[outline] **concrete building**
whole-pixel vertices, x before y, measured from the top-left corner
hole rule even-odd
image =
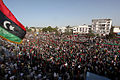
[[[58,31],[61,33],[65,33],[66,29],[66,27],[58,27]]]
[[[112,20],[110,19],[93,19],[92,22],[92,30],[94,33],[95,34],[103,35],[107,35],[111,32],[110,31],[112,24]]]
[[[113,29],[113,33],[120,33],[120,26],[114,26]]]
[[[38,32],[42,31],[42,27],[30,27],[29,30],[30,28],[32,32]]]
[[[88,34],[89,32],[89,26],[87,25],[84,25],[80,26],[74,26],[73,29],[73,34]]]
[[[71,32],[73,31],[73,27],[67,26],[65,27],[58,27],[58,30],[60,33]]]

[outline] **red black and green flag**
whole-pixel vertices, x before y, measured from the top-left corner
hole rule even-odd
[[[5,5],[2,0],[0,0],[0,37],[1,37],[7,40],[8,41],[15,43],[21,43],[23,38],[24,38],[25,34],[26,34],[26,30],[24,26],[19,22],[11,12]]]

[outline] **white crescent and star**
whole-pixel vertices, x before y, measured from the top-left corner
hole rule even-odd
[[[10,25],[9,28],[11,31],[14,31],[15,26],[14,28],[9,21],[4,21],[4,26],[7,30],[8,29],[7,26],[8,23]]]

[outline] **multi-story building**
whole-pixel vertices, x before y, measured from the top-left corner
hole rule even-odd
[[[92,22],[92,30],[94,33],[95,34],[103,35],[107,35],[111,32],[110,31],[112,24],[112,20],[110,19],[93,19]]]
[[[73,34],[88,34],[89,32],[89,26],[87,25],[84,25],[80,26],[74,26],[73,29]]]

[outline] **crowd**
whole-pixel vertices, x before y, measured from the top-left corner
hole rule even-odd
[[[0,59],[0,78],[4,80],[85,80],[86,78],[86,72],[90,72],[94,73],[98,75],[104,76],[110,79],[115,80],[120,80],[120,45],[120,41],[116,39],[109,39],[103,38],[93,37],[78,35],[64,35],[64,34],[57,36],[59,35],[51,34],[27,34],[25,39],[24,39],[22,44],[12,44],[7,42],[3,40],[1,40],[1,45],[0,52],[2,53]],[[114,45],[114,44],[118,44],[119,45]]]

